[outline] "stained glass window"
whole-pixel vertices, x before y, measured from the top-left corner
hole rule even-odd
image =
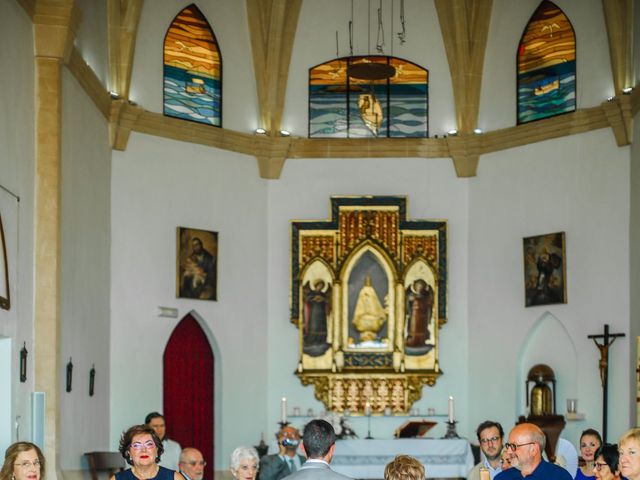
[[[398,58],[386,56],[364,56],[362,57],[343,57],[309,68],[309,137],[363,138],[372,137],[428,137],[428,70],[408,61]],[[374,71],[370,74],[362,73],[361,69]],[[367,77],[385,77],[383,78],[362,78]]]
[[[222,72],[222,62],[216,38],[210,25],[199,9],[193,4],[183,9],[174,19],[165,35],[164,46],[164,114],[170,116],[216,126],[221,126],[222,106],[221,90]]]
[[[518,66],[517,86],[518,100],[518,124],[550,117],[564,113],[575,111],[576,107],[576,43],[574,30],[567,16],[553,2],[544,0],[533,14],[523,34],[519,45],[517,62]]]

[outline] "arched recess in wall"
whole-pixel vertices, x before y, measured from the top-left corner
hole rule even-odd
[[[309,68],[309,137],[327,138],[408,137],[428,137],[428,70],[407,60],[389,56],[360,56],[339,58]],[[349,75],[350,69],[365,64],[376,64],[381,72],[390,67],[393,75],[387,78],[373,79],[361,79]]]
[[[163,358],[163,411],[167,425],[167,436],[176,441],[183,447],[195,447],[201,451],[209,467],[205,469],[205,479],[213,480],[214,464],[214,432],[215,428],[214,403],[215,378],[214,355],[209,339],[196,317],[195,312],[189,312],[176,326],[167,343]]]
[[[556,407],[558,415],[565,413],[566,398],[577,398],[578,388],[577,352],[574,343],[562,322],[548,311],[539,317],[526,335],[518,354],[516,379],[517,399],[516,411],[518,415],[526,415],[526,407],[525,384],[529,369],[533,366],[540,363],[547,364],[553,369],[556,379]]]
[[[557,5],[550,1],[543,0],[531,17],[524,31],[519,44],[517,56],[517,123],[521,124],[558,115],[576,110],[576,43],[575,32],[569,19]]]
[[[163,50],[164,54],[163,111],[165,115],[209,125],[222,126],[222,60],[218,43],[209,22],[194,3],[180,11],[173,20],[165,35]]]

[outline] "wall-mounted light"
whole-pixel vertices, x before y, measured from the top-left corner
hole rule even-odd
[[[253,131],[257,134],[263,135],[267,133],[265,129],[263,128],[258,128]]]
[[[73,366],[71,356],[70,359],[66,366],[66,392],[71,392],[72,388],[72,382]]]
[[[614,101],[615,97],[616,96],[609,96],[608,98],[607,96],[607,101],[610,102]]]
[[[109,94],[112,99],[119,99],[120,97],[120,96],[117,92],[113,91],[110,91]]]
[[[629,94],[633,91],[633,87],[627,87],[622,90],[622,92],[625,94]]]
[[[26,343],[25,341],[23,347],[20,351],[20,382],[22,383],[26,382],[27,378],[27,360],[28,352],[26,348]]]
[[[280,130],[280,135],[284,137],[287,137],[291,135],[291,133],[289,131],[285,130]]]
[[[448,135],[452,136],[456,136],[458,132],[457,129],[452,129],[448,131]]]
[[[474,130],[474,134],[479,135],[483,134],[483,130],[479,128],[475,128]]]
[[[92,365],[92,367],[89,373],[89,395],[91,398],[94,394],[95,380],[95,376],[96,372],[95,369],[95,365]]]

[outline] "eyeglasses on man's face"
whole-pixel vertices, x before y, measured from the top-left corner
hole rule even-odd
[[[139,451],[143,449],[144,448],[148,450],[152,449],[156,447],[155,443],[152,439],[144,442],[134,442],[131,444],[131,448],[132,448]]]
[[[30,461],[25,461],[18,463],[13,464],[24,470],[27,470],[32,467],[36,469],[40,469],[41,465],[39,460],[36,460],[32,462]]]
[[[484,445],[491,443],[496,443],[502,438],[498,436],[494,436],[489,438],[484,438],[480,439],[480,442]]]
[[[506,449],[514,451],[523,446],[535,444],[537,442],[529,442],[525,443],[518,444],[512,443],[505,443],[504,446]]]
[[[206,461],[202,460],[203,461],[197,461],[193,460],[191,461],[187,461],[182,463],[195,467],[197,465],[202,466],[202,467],[206,466]]]
[[[608,464],[605,462],[594,462],[594,469],[599,471],[604,467],[608,467]]]

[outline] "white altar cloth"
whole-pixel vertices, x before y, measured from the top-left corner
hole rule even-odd
[[[441,478],[466,477],[468,472],[474,465],[473,455],[468,441],[464,439],[375,439],[369,440],[358,439],[354,440],[337,440],[331,469],[355,479],[380,479],[384,477],[384,468],[397,454],[404,454],[414,456],[425,466],[427,478]]]

